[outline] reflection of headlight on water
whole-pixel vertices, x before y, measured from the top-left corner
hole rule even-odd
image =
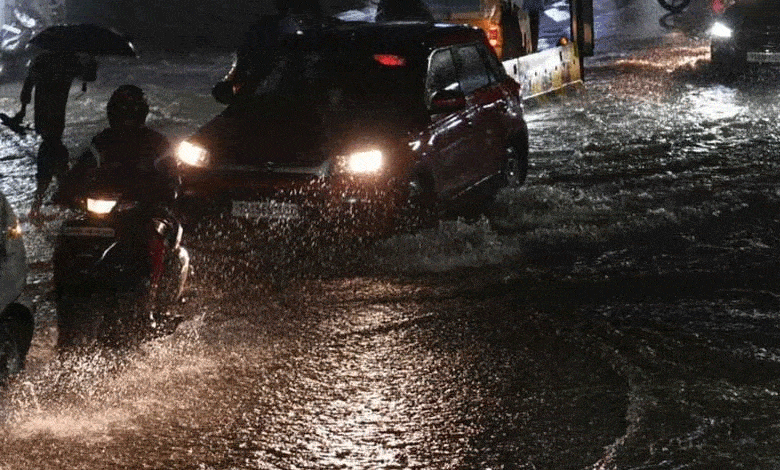
[[[382,152],[378,150],[368,150],[370,151],[355,152],[343,158],[344,169],[348,172],[354,174],[368,174],[380,172],[384,165],[384,158]]]
[[[727,119],[733,119],[738,116],[749,113],[748,107],[738,98],[740,94],[733,88],[723,85],[712,87],[704,88],[692,92],[685,97],[685,108],[693,111],[693,116],[697,116],[700,122],[718,122]]]
[[[198,167],[204,167],[208,165],[209,159],[208,151],[201,147],[186,141],[184,141],[179,146],[176,153],[177,159],[181,162],[188,165]]]
[[[87,210],[92,213],[100,215],[104,215],[110,213],[117,204],[117,200],[105,199],[99,199],[87,198]]]
[[[710,34],[712,38],[726,39],[731,38],[733,34],[733,30],[726,25],[720,22],[716,22],[710,29]]]

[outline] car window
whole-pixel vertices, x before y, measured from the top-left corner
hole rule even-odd
[[[479,50],[487,67],[491,81],[496,82],[502,81],[506,75],[506,71],[501,63],[496,56],[488,51],[484,45],[480,45]]]
[[[456,90],[459,86],[453,58],[451,50],[447,49],[433,51],[429,61],[429,68],[426,83],[426,102],[429,103],[431,97],[435,92],[443,90]]]
[[[455,48],[455,53],[458,59],[460,66],[460,82],[463,92],[468,95],[479,89],[491,84],[491,78],[485,63],[476,45],[470,45],[466,46]]]

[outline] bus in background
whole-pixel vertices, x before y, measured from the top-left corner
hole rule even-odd
[[[465,24],[481,28],[485,31],[491,45],[495,50],[498,56],[502,60],[523,56],[532,52],[532,48],[528,15],[522,9],[522,0],[425,0],[427,5],[437,22]]]

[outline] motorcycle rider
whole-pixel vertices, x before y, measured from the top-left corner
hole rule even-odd
[[[140,202],[144,207],[138,220],[141,225],[157,213],[168,215],[175,196],[175,171],[172,158],[173,148],[166,136],[146,126],[146,121],[149,111],[149,105],[142,88],[129,84],[118,87],[112,94],[107,104],[108,127],[92,138],[90,145],[63,177],[54,199],[57,203],[66,204],[74,198],[84,186],[90,176],[90,170],[96,168],[106,168],[114,170],[126,181],[137,183],[136,191],[141,198]],[[158,281],[163,271],[164,242],[153,234],[151,229],[141,234],[149,248],[153,286]]]
[[[146,126],[146,121],[149,111],[149,104],[142,89],[134,85],[127,84],[119,87],[113,92],[107,104],[108,127],[92,138],[90,146],[78,159],[64,177],[59,193],[60,197],[78,192],[79,182],[90,168],[110,166],[124,169],[129,174],[144,174],[153,177],[154,186],[163,185],[155,188],[155,195],[165,194],[173,183],[173,169],[171,165],[172,145],[166,136]]]

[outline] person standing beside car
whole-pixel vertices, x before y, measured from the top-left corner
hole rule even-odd
[[[540,18],[541,14],[544,10],[544,0],[523,0],[523,8],[528,14],[531,33],[532,51],[537,53],[538,49],[538,45],[540,22]]]
[[[11,120],[18,124],[26,116],[26,107],[32,100],[34,90],[34,117],[35,131],[43,138],[37,154],[36,190],[30,214],[30,218],[40,216],[40,210],[45,193],[54,176],[59,176],[67,169],[69,153],[62,141],[65,124],[67,102],[73,81],[80,77],[84,83],[81,89],[86,90],[86,82],[93,82],[96,78],[97,63],[93,55],[80,52],[63,52],[45,51],[34,58],[30,66],[20,94],[21,109]]]
[[[289,42],[293,42],[324,19],[323,11],[317,0],[275,0],[276,14],[264,15],[248,29],[236,51],[234,64],[224,79],[213,87],[212,94],[220,103],[229,104],[235,96],[252,93],[275,73],[273,72],[283,66],[285,61],[284,46],[290,46]]]

